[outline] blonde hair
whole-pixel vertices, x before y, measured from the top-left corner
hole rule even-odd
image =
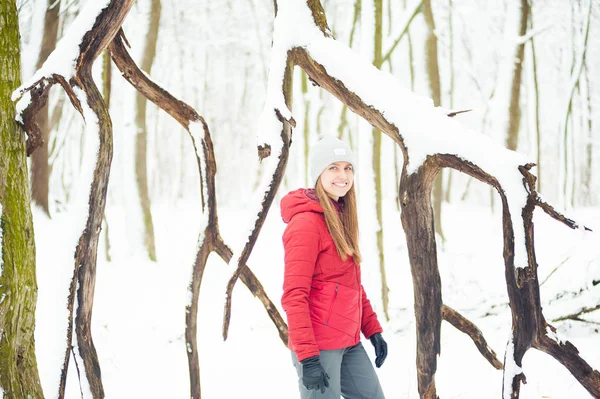
[[[324,215],[327,226],[335,244],[338,253],[344,262],[348,256],[352,257],[356,264],[361,264],[361,257],[358,242],[359,230],[358,223],[356,194],[354,184],[343,198],[344,202],[342,210],[338,211],[322,185],[320,177],[318,178],[315,187],[315,192],[324,211]]]

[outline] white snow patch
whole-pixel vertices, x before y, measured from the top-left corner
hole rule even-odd
[[[22,115],[25,110],[31,102],[31,93],[27,90],[19,100],[16,105],[16,111],[15,120],[22,124],[24,123]],[[14,101],[19,97],[16,95],[17,91],[16,89],[12,95],[12,101]]]
[[[75,20],[57,44],[55,49],[48,57],[40,69],[28,80],[12,93],[12,100],[15,101],[24,94],[17,105],[17,111],[16,120],[22,122],[22,113],[29,105],[31,100],[31,96],[23,93],[25,89],[35,84],[39,81],[45,78],[49,78],[56,74],[64,77],[67,82],[75,75],[76,64],[80,54],[80,45],[86,33],[91,30],[98,16],[109,4],[111,0],[89,0],[81,10]]]
[[[548,325],[546,328],[546,335],[551,339],[561,345],[564,345],[567,341],[567,339],[561,336],[558,332],[559,331],[554,332]]]
[[[272,152],[277,147],[276,143],[280,141],[282,126],[276,115],[275,110],[278,110],[283,118],[290,120],[292,116],[291,112],[286,105],[282,89],[287,60],[287,52],[296,45],[295,38],[290,32],[289,22],[296,20],[287,8],[282,8],[278,13],[274,23],[273,43],[267,83],[267,90],[264,108],[259,118],[257,130],[257,145],[271,145]],[[271,152],[271,155],[277,156],[280,154]],[[307,6],[300,9],[306,12]],[[294,10],[295,13],[300,10]]]
[[[512,382],[515,376],[522,373],[522,368],[517,365],[514,359],[514,346],[513,342],[512,335],[507,344],[505,357],[504,374],[504,386],[503,399],[510,399],[512,394]]]
[[[292,118],[291,110],[286,106],[282,88],[287,59],[287,54],[290,49],[302,44],[303,37],[297,35],[296,29],[304,30],[303,20],[311,15],[306,5],[302,3],[290,2],[279,8],[274,23],[274,38],[271,53],[271,60],[269,70],[265,103],[263,110],[259,118],[257,129],[257,146],[270,146],[271,153],[269,157],[263,160],[263,173],[261,181],[250,202],[253,206],[252,215],[245,228],[244,241],[234,246],[233,253],[229,265],[237,269],[242,251],[247,244],[263,206],[264,196],[270,190],[274,174],[280,159],[284,144],[281,135],[283,127],[282,122],[277,118],[276,109],[286,121]],[[320,30],[318,33],[323,36]]]
[[[206,159],[204,151],[204,126],[201,122],[195,121],[190,121],[189,128],[189,132],[193,139],[193,143],[196,154],[200,162],[200,168],[202,168],[201,178],[202,190],[204,197],[205,195],[205,207],[202,211],[197,244],[196,251],[192,265],[187,293],[187,305],[191,306],[193,300],[192,291],[194,268],[198,251],[199,251],[203,244],[205,239],[205,231],[208,226],[209,220],[209,215],[208,202],[206,198],[208,198],[207,171],[205,168],[206,163]]]

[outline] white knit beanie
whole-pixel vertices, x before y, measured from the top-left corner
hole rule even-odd
[[[311,147],[309,160],[310,182],[314,187],[320,175],[329,164],[336,162],[347,162],[353,165],[354,170],[356,167],[354,154],[346,142],[340,140],[334,136],[328,135],[321,135],[316,143]]]

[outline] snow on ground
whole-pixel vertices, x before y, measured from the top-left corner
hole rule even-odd
[[[99,249],[97,280],[93,320],[93,336],[99,356],[106,398],[189,398],[189,382],[184,334],[184,309],[201,217],[199,203],[182,201],[176,204],[158,204],[153,208],[159,262],[153,263],[143,258],[144,250],[131,246],[121,209],[109,208],[112,262],[106,262],[103,243]],[[203,398],[297,398],[296,377],[289,352],[280,341],[260,302],[251,296],[240,281],[234,291],[231,328],[228,341],[222,342],[221,329],[225,288],[233,270],[214,253],[209,259],[201,290],[198,336]],[[507,307],[499,213],[492,215],[489,209],[459,204],[444,207],[445,244],[438,244],[444,301],[478,325],[501,360],[510,334],[510,314]],[[544,310],[549,320],[571,311],[584,302],[589,306],[599,303],[600,285],[592,286],[593,279],[600,280],[600,253],[598,236],[568,229],[541,213],[535,214],[540,282],[559,266],[542,287]],[[65,339],[59,332],[63,329],[66,299],[73,268],[73,248],[67,248],[60,236],[69,222],[57,214],[51,221],[34,209],[35,218],[39,293],[36,338],[39,370],[45,392],[55,392],[56,365],[63,359]],[[384,324],[384,335],[389,345],[388,359],[378,373],[387,398],[417,398],[414,319],[412,304],[412,285],[403,234],[397,214],[386,219],[386,243],[389,285],[391,289],[391,321]],[[500,397],[502,374],[485,361],[468,338],[444,322],[442,328],[442,348],[436,379],[440,398]],[[523,368],[529,383],[521,388],[521,398],[590,398],[588,394],[562,366],[546,355],[532,350],[525,356]],[[268,217],[249,264],[279,308],[283,274],[281,237],[284,227],[275,206]],[[572,323],[555,323],[560,335],[572,341],[594,368],[600,368],[599,325]],[[245,238],[238,222],[251,216],[242,209],[220,208],[219,215],[222,235],[232,248]],[[577,210],[573,216],[600,232],[600,209]],[[67,398],[80,397],[76,374],[70,373],[67,391]],[[583,286],[588,287],[578,295],[564,293]],[[374,357],[370,342],[364,342],[369,354]],[[369,265],[363,265],[363,273],[369,272]]]

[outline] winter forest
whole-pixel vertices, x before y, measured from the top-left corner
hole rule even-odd
[[[0,398],[297,398],[298,380],[287,345],[288,332],[281,301],[284,265],[279,200],[290,190],[309,186],[308,151],[319,135],[330,134],[347,141],[355,153],[363,283],[381,323],[389,346],[388,360],[377,372],[387,398],[600,398],[600,31],[600,1],[591,0],[0,0]]]

